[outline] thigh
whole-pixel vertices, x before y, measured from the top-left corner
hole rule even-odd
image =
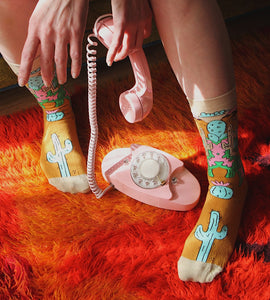
[[[225,24],[216,0],[168,0],[164,1],[156,0],[150,0],[157,27],[172,68],[180,84],[188,98],[211,98],[224,93],[231,89],[234,83],[230,44]]]
[[[0,52],[6,60],[16,63],[20,63],[20,59],[21,53],[27,34],[29,19],[35,7],[38,0],[1,0],[0,3]]]
[[[181,27],[185,26],[185,15],[187,15],[187,12],[191,5],[192,0],[168,0],[164,1],[156,0],[150,0],[151,5],[156,25],[161,39],[167,56],[173,70],[182,88],[184,84],[182,76],[181,51],[179,44],[184,37],[180,29]]]

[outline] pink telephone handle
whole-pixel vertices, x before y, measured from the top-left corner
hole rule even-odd
[[[136,49],[136,50],[129,54],[129,58],[131,63],[134,74],[135,79],[135,83],[134,87],[129,90],[122,93],[119,98],[119,103],[121,111],[125,118],[128,122],[132,123],[140,121],[147,116],[150,112],[152,108],[153,104],[153,97],[151,76],[146,58],[143,49]],[[108,48],[112,41],[113,29],[113,20],[111,15],[107,15],[98,19],[94,26],[94,33],[97,38],[101,41],[104,46]]]

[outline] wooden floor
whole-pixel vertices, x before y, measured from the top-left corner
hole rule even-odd
[[[15,87],[0,93],[0,115],[6,115],[29,108],[37,104],[35,99],[26,88]],[[227,21],[227,27],[231,38],[238,37],[255,28],[262,28],[267,25],[270,25],[270,9],[263,9],[265,10],[253,12],[237,18],[231,19]],[[116,63],[110,68],[106,67],[105,63],[101,60],[98,64],[98,80],[110,80],[116,78],[118,79],[127,75],[130,70],[130,66],[127,59],[123,61]],[[157,61],[166,60],[166,56],[161,43],[157,42],[145,47],[145,51],[151,70],[151,65],[155,64]],[[72,93],[76,85],[87,84],[86,66],[84,64],[81,74],[78,79],[74,80],[69,78],[66,85],[68,90]]]

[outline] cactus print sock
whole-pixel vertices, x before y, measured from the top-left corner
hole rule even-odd
[[[28,82],[26,86],[35,97],[43,110],[44,126],[44,133],[42,142],[40,164],[50,184],[54,186],[58,189],[64,192],[76,193],[80,192],[85,193],[89,191],[89,184],[87,178],[86,161],[80,147],[76,130],[75,120],[71,105],[70,98],[63,86],[59,85],[55,75],[50,87],[46,87],[43,83],[39,66],[39,59],[37,58],[34,62],[32,71]],[[13,71],[18,75],[19,65],[8,62]]]
[[[233,250],[238,231],[244,202],[246,195],[247,187],[243,168],[238,150],[236,100],[235,90],[216,98],[202,101],[190,101],[190,106],[198,128],[201,135],[206,153],[208,165],[208,175],[209,187],[205,203],[198,221],[191,233],[186,240],[182,254],[178,262],[178,271],[180,279],[185,281],[206,282],[211,282],[217,274],[221,272],[228,260]]]

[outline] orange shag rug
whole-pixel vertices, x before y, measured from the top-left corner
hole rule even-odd
[[[77,300],[84,299],[125,300],[141,299],[145,300],[200,299],[270,299],[270,193],[269,177],[270,106],[270,32],[268,27],[259,33],[251,32],[233,43],[233,48],[239,105],[239,142],[249,184],[249,192],[235,249],[223,273],[210,284],[186,283],[179,281],[177,273],[177,263],[186,239],[198,219],[207,191],[206,162],[202,143],[194,123],[185,98],[166,62],[151,67],[155,99],[153,111],[143,122],[133,125],[126,123],[118,108],[118,94],[131,86],[132,77],[114,82],[100,83],[98,113],[100,134],[97,152],[97,180],[103,187],[107,186],[100,173],[100,163],[105,154],[114,148],[127,147],[133,143],[145,144],[164,150],[184,161],[185,165],[200,181],[202,188],[201,200],[195,209],[188,212],[176,212],[163,210],[142,204],[114,190],[109,192],[101,199],[96,199],[91,193],[74,195],[61,193],[49,185],[40,168],[39,157],[42,134],[42,112],[36,107],[24,112],[0,118],[0,299],[60,299]],[[87,154],[89,131],[86,98],[86,87],[81,87],[73,96],[74,110],[77,117],[79,135],[84,153]]]

